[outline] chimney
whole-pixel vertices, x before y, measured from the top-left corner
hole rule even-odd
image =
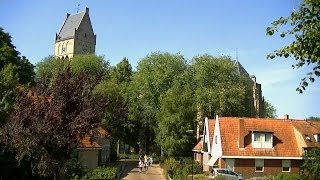
[[[287,114],[285,114],[284,117],[285,120],[288,120],[289,119],[289,115]]]
[[[88,13],[89,13],[89,8],[87,6],[85,12]]]
[[[244,148],[244,119],[242,118],[239,119],[238,134],[238,142],[239,148]]]

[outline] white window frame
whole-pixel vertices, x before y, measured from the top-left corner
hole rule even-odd
[[[255,159],[255,172],[264,172],[264,159]],[[257,167],[262,167],[262,170],[257,170]]]
[[[291,160],[282,160],[282,172],[287,172],[291,172]],[[286,170],[288,171],[284,170],[284,168],[288,168],[288,170]]]
[[[273,134],[268,132],[253,132],[252,135],[252,147],[255,148],[273,148]],[[270,136],[271,137],[267,140],[266,136]]]

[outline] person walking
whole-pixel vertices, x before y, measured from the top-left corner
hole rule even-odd
[[[142,171],[143,166],[144,168],[144,164],[142,160],[139,160],[139,164],[138,165],[139,169],[139,173],[143,172]]]

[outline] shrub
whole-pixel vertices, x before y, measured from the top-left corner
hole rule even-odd
[[[214,180],[224,180],[223,176],[221,175],[219,175],[215,177]]]
[[[175,180],[184,180],[188,178],[188,168],[186,167],[180,166],[174,171],[173,178]]]
[[[177,170],[179,166],[179,162],[174,159],[175,158],[169,157],[171,158],[166,159],[164,163],[165,170],[166,170],[169,175],[173,175],[173,173]]]
[[[295,180],[299,179],[299,176],[294,174],[286,173],[281,173],[277,174],[274,178],[274,180]]]
[[[93,170],[87,169],[84,171],[86,172],[84,176],[76,175],[74,175],[71,179],[90,179],[99,179],[114,180],[116,179],[118,171],[118,168],[114,167],[99,167]]]

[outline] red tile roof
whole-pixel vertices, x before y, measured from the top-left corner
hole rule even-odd
[[[209,133],[209,140],[211,147],[212,145],[213,140],[215,125],[215,120],[213,119],[208,119]]]
[[[79,137],[79,141],[78,148],[101,148],[101,147],[95,140],[96,137],[107,138],[109,137],[109,133],[108,135],[107,131],[100,127],[97,128],[93,130],[91,130],[87,133],[86,133],[84,137],[80,139]]]
[[[194,147],[192,150],[193,151],[201,151],[202,150],[203,142],[201,139]]]
[[[320,121],[308,121],[302,120],[304,121],[294,121],[292,122],[294,127],[300,132],[302,136],[305,136],[304,140],[306,144],[307,147],[320,147],[320,143],[316,141],[316,140],[314,137],[315,134],[320,134]],[[308,137],[309,137],[309,140],[305,139]]]
[[[299,157],[301,156],[299,152],[291,120],[268,119],[256,118],[244,118],[244,148],[241,149],[238,147],[239,121],[240,118],[234,117],[219,117],[220,125],[221,139],[222,147],[222,151],[224,156],[268,156],[291,157]],[[260,149],[252,147],[251,138],[251,133],[254,131],[273,132],[273,148],[266,148]]]
[[[81,148],[101,148],[101,146],[96,142],[92,136],[88,135],[85,136],[85,137],[80,140],[78,147]]]

